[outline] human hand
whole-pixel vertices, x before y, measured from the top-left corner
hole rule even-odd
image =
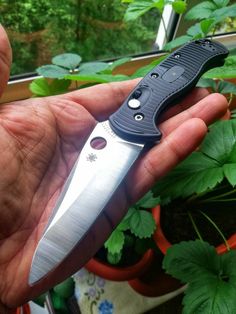
[[[27,283],[32,257],[38,242],[65,181],[76,159],[88,136],[98,121],[104,120],[119,107],[125,98],[136,85],[138,80],[125,82],[104,84],[58,96],[31,99],[0,105],[0,145],[1,149],[0,162],[0,299],[2,306],[10,308],[23,303],[41,293],[76,271],[78,267],[78,257],[75,251],[66,262],[52,273],[49,277],[33,287],[29,287]],[[207,95],[206,90],[196,89],[178,105],[172,108],[164,117],[160,127],[163,134],[163,138],[160,144],[153,148],[139,159],[118,192],[117,211],[124,213],[128,205],[138,200],[160,177],[164,175],[198,146],[207,131],[206,125],[221,117],[227,110],[227,102],[223,96],[216,94]],[[4,30],[0,27],[0,92],[4,89],[9,73],[11,54]]]

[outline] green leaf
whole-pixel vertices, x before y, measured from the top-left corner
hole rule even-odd
[[[194,20],[198,19],[199,20],[209,18],[216,8],[217,10],[217,5],[210,1],[204,1],[193,7],[193,8],[189,10],[185,16],[185,19],[190,20]]]
[[[236,312],[236,300],[235,296],[236,292],[236,269],[235,265],[236,261],[236,251],[233,250],[222,255],[217,255],[215,248],[207,243],[197,240],[196,241],[182,242],[173,246],[167,250],[167,253],[163,261],[163,266],[166,271],[173,276],[178,279],[189,284],[185,292],[185,296],[183,300],[184,307],[183,314],[207,314],[211,313],[218,314],[230,314]]]
[[[210,131],[205,138],[200,148],[197,152],[194,152],[172,171],[166,176],[163,179],[159,180],[154,188],[155,194],[160,195],[163,200],[168,197],[171,199],[182,197],[183,198],[211,190],[226,177],[230,183],[234,185],[234,180],[228,171],[229,167],[234,168],[234,166],[223,166],[227,164],[236,164],[236,120],[229,120],[225,121],[221,121],[216,123],[210,127]]]
[[[72,296],[73,296],[74,292],[75,285],[74,280],[70,277],[63,282],[57,285],[53,288],[54,292],[55,292],[61,297],[66,299]]]
[[[224,66],[215,68],[208,71],[202,76],[205,78],[210,78],[227,79],[231,79],[236,77],[236,65],[232,66]]]
[[[207,35],[212,29],[215,24],[215,20],[213,19],[206,19],[200,22],[201,31],[205,34],[203,35]]]
[[[53,306],[56,310],[67,311],[68,311],[66,304],[65,299],[61,297],[55,292],[52,289],[50,292],[53,305]]]
[[[107,247],[108,252],[112,254],[116,254],[120,253],[124,245],[124,243],[125,237],[123,232],[117,229],[115,229],[112,233],[104,245],[106,249]]]
[[[113,254],[112,255],[109,251],[107,254],[107,260],[110,264],[115,265],[119,263],[121,259],[122,255],[122,252],[117,253]]]
[[[82,60],[80,56],[76,54],[70,53],[65,53],[56,56],[52,59],[52,63],[55,65],[66,68],[66,69],[73,70],[77,68],[81,61]]]
[[[133,21],[137,19],[139,17],[144,14],[148,11],[154,7],[154,1],[150,0],[142,1],[137,0],[130,3],[130,4],[127,9],[124,16],[124,20],[127,22]]]
[[[34,96],[40,96],[38,97],[47,96],[56,95],[67,92],[69,87],[71,83],[69,80],[58,79],[54,79],[53,81],[49,83],[45,78],[38,78],[40,79],[35,79],[30,85],[29,87]]]
[[[194,194],[199,194],[208,190],[212,189],[219,183],[223,180],[223,171],[217,162],[205,155],[200,152],[193,152],[189,157],[166,176],[162,180],[158,181],[154,188],[155,194],[160,195],[161,199],[169,198],[169,200],[181,197],[184,198],[190,196]]]
[[[144,210],[136,210],[131,217],[130,224],[130,229],[132,233],[136,236],[140,238],[147,238],[151,236],[154,232],[156,228],[156,225],[151,213]]]
[[[212,11],[211,17],[215,19],[217,23],[225,20],[226,18],[231,17],[235,17],[236,15],[236,4],[233,4],[233,5],[225,7],[218,9],[213,12]]]
[[[213,0],[213,1],[216,5],[218,8],[222,8],[227,6],[229,2],[229,0]]]
[[[86,75],[95,74],[103,71],[109,68],[109,64],[105,62],[89,62],[85,63],[82,63],[79,68],[79,75]]]
[[[154,197],[153,193],[154,192],[150,191],[144,195],[144,197],[137,202],[136,205],[140,207],[150,209],[154,207],[159,204],[160,204],[160,197]]]
[[[70,73],[69,70],[62,68],[56,65],[45,65],[36,69],[37,73],[42,76],[48,78],[56,78],[61,79],[59,78],[64,78],[64,76]]]
[[[201,30],[201,26],[200,23],[196,23],[187,30],[187,34],[193,38],[191,39],[195,38],[199,38],[201,37],[198,37],[203,35]]]
[[[198,87],[207,88],[211,88],[213,92],[216,92],[216,84],[215,80],[211,79],[207,79],[201,78],[200,79],[197,84],[196,86]]]
[[[185,1],[174,1],[173,3],[172,1],[172,6],[174,11],[178,14],[183,14],[185,12],[187,5]]]
[[[130,79],[129,76],[118,74],[118,75],[100,74],[91,74],[89,75],[77,74],[75,75],[65,75],[64,78],[66,79],[80,81],[92,82],[103,83],[113,82],[120,81],[128,80]]]
[[[39,305],[39,306],[44,307],[45,302],[46,298],[46,293],[43,294],[38,297],[34,299],[33,298],[33,302]]]
[[[230,82],[224,81],[220,81],[218,87],[218,92],[220,92],[222,94],[231,94],[231,93],[235,95],[236,95],[236,84]]]
[[[109,65],[108,69],[112,72],[113,70],[119,66],[120,66],[128,62],[133,58],[129,57],[125,57],[120,59],[119,59],[115,61],[110,65]]]
[[[225,65],[228,66],[236,66],[236,55],[229,55],[225,60]]]
[[[223,167],[224,174],[227,179],[232,186],[234,187],[236,184],[236,163],[232,163],[234,164],[225,164]]]
[[[164,46],[164,50],[167,51],[169,51],[190,41],[191,39],[192,41],[192,36],[188,35],[184,35],[179,37],[178,37],[173,40],[169,42]]]
[[[166,55],[164,55],[153,61],[149,64],[140,68],[134,73],[131,75],[131,79],[132,78],[144,77],[147,74],[152,70],[153,70],[154,67],[163,61],[166,57]]]

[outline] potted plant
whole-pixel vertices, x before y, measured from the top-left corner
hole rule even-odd
[[[86,268],[97,275],[106,279],[116,281],[125,281],[133,279],[142,274],[152,263],[154,256],[154,243],[152,239],[152,236],[156,228],[155,216],[148,210],[158,203],[158,199],[154,198],[150,192],[143,198],[134,205],[135,206],[130,207],[126,215],[112,233],[104,245],[98,252],[95,257],[86,264]]]
[[[218,121],[209,128],[209,132],[198,150],[192,154],[154,186],[154,194],[161,196],[162,214],[154,238],[159,247],[166,255],[163,262],[163,267],[167,273],[172,275],[183,283],[189,283],[183,301],[184,313],[196,313],[200,308],[202,313],[234,313],[236,308],[235,298],[236,288],[236,275],[235,270],[236,254],[236,233],[235,189],[236,181],[236,119]],[[176,243],[170,247],[170,242]],[[224,243],[219,245],[220,241]],[[221,253],[220,257],[217,253]]]

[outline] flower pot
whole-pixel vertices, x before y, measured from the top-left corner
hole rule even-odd
[[[91,272],[102,278],[113,281],[125,281],[130,280],[137,277],[143,273],[150,266],[153,259],[153,250],[149,249],[136,264],[126,267],[119,267],[106,264],[94,258],[91,259],[85,266],[86,269]]]
[[[149,297],[153,297],[162,296],[177,290],[182,286],[179,281],[170,276],[171,275],[166,274],[162,268],[163,253],[161,252],[155,254],[152,262],[149,268],[140,276],[128,282],[131,287],[137,292],[145,296]],[[155,220],[157,224],[157,228],[159,228],[158,224],[159,220],[160,212],[160,207],[159,205],[152,209],[152,213]]]
[[[135,264],[130,266],[124,267],[120,267],[111,265],[107,263],[105,263],[95,258],[92,258],[85,266],[86,269],[91,272],[102,278],[113,281],[128,281],[138,277],[142,274],[149,268],[153,261],[154,255],[154,253],[152,249],[148,249],[139,261]],[[155,221],[157,222],[155,216],[156,218],[157,214],[155,214],[155,210],[151,210]]]
[[[25,304],[22,306],[17,308],[13,313],[14,314],[30,314],[31,312],[29,304]]]
[[[157,228],[154,234],[154,239],[156,244],[163,254],[166,254],[167,249],[172,245],[166,238],[162,230],[161,225],[160,219],[161,211],[160,206],[157,211],[155,213],[156,217],[155,218],[157,222]],[[236,249],[236,233],[232,235],[227,241],[229,245],[232,249]],[[222,244],[218,246],[217,245],[216,249],[219,254],[222,254],[226,252],[227,250],[225,244]]]

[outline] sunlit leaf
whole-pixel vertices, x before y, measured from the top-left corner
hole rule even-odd
[[[183,14],[185,12],[187,5],[185,1],[174,1],[173,3],[172,1],[172,6],[174,10],[177,14]]]
[[[70,53],[63,53],[65,54],[58,55],[53,58],[52,61],[53,64],[59,66],[66,68],[70,70],[73,70],[77,68],[81,61],[82,60],[80,56],[76,54]]]
[[[188,35],[185,35],[178,37],[175,39],[167,43],[164,47],[164,49],[165,51],[169,51],[186,43],[190,41],[191,39],[192,41],[192,36]]]
[[[107,241],[106,241],[104,245],[107,249],[109,253],[114,254],[120,253],[124,245],[125,237],[123,232],[117,229],[115,229],[110,236]]]
[[[127,9],[125,13],[124,20],[127,22],[132,21],[144,14],[151,9],[154,8],[154,1],[150,0],[141,1],[137,0],[132,2],[131,2]]]
[[[86,63],[82,63],[79,68],[79,75],[84,75],[95,74],[101,72],[105,70],[109,67],[109,64],[105,62],[88,62]]]
[[[69,70],[68,70],[56,65],[45,65],[36,69],[37,73],[42,76],[48,78],[64,78],[64,76],[70,73]]]
[[[210,1],[204,1],[196,5],[187,12],[185,16],[185,19],[190,20],[199,20],[209,18],[214,10],[217,9],[217,5]]]

